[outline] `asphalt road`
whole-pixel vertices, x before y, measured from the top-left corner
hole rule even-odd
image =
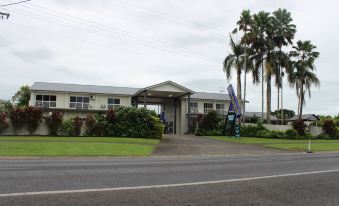
[[[339,154],[288,154],[279,156],[243,157],[193,157],[123,158],[100,158],[52,159],[0,160],[0,205],[131,205],[339,205]]]

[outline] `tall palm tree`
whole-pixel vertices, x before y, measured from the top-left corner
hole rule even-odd
[[[293,20],[291,16],[291,13],[289,12],[285,9],[277,9],[279,10],[273,12],[273,16],[274,34],[273,39],[275,43],[279,50],[280,55],[282,58],[286,57],[286,55],[282,53],[282,48],[283,46],[292,45],[292,41],[296,32],[296,27],[292,22]],[[281,107],[282,125],[283,123],[283,80],[284,72],[282,69],[282,61],[284,61],[280,58],[279,57],[280,60],[278,66],[279,73],[276,74],[277,99],[277,108],[279,112],[280,106],[280,88],[281,90]]]
[[[308,92],[310,98],[311,96],[311,86],[319,86],[320,82],[315,73],[314,74],[315,68],[314,63],[315,59],[319,57],[319,52],[315,51],[316,47],[309,41],[298,41],[296,46],[292,46],[294,50],[289,53],[291,57],[295,58],[294,64],[294,68],[289,77],[291,83],[296,87],[298,99],[298,111],[299,119],[301,119],[303,110],[303,106],[305,105],[305,93]]]
[[[244,95],[243,102],[244,100],[243,111],[243,117],[244,117],[246,109],[246,99],[247,79],[247,74],[250,70],[254,71],[249,67],[253,68],[253,64],[250,61],[248,53],[248,48],[249,42],[247,36],[247,32],[250,31],[252,23],[252,16],[250,12],[250,10],[243,10],[241,14],[240,19],[237,23],[239,30],[243,31],[244,33],[241,43],[245,44],[244,49],[245,56],[244,59]],[[243,118],[243,123],[245,120],[245,118]]]
[[[250,43],[251,48],[254,50],[255,54],[252,59],[255,61],[256,70],[259,72],[259,67],[261,67],[261,72],[262,94],[262,118],[264,118],[264,70],[265,54],[267,54],[267,30],[270,28],[271,20],[270,14],[267,12],[261,11],[258,13],[253,15],[253,21],[252,26],[247,38]]]
[[[230,46],[232,51],[225,59],[223,63],[223,69],[226,75],[227,80],[229,81],[232,77],[232,71],[234,68],[237,74],[237,98],[241,100],[241,74],[243,69],[244,61],[244,46],[240,43],[235,43],[231,35],[230,36]]]

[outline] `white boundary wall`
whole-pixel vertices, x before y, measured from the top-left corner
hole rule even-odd
[[[293,126],[291,125],[279,125],[267,124],[263,124],[263,126],[267,129],[271,131],[287,131],[285,130],[293,129]],[[309,133],[313,135],[318,135],[323,133],[323,131],[321,127],[311,126],[309,128]],[[255,126],[257,125],[253,123],[245,123],[246,126],[250,125]]]

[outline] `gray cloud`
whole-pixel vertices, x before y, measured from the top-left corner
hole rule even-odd
[[[45,61],[54,59],[55,53],[50,50],[46,49],[32,49],[30,50],[20,50],[12,51],[11,53],[22,60],[27,62],[32,63],[39,61]]]

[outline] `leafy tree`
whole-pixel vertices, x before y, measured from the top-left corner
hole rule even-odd
[[[281,113],[282,121],[283,123],[284,116],[283,111],[284,113],[283,106],[283,83],[282,78],[284,77],[284,73],[282,69],[286,64],[288,61],[287,55],[282,53],[282,47],[285,46],[291,45],[293,44],[292,39],[293,41],[296,31],[296,25],[292,24],[293,18],[292,20],[291,13],[289,12],[285,9],[277,9],[279,10],[273,12],[273,24],[275,28],[273,39],[275,43],[275,44],[279,49],[279,57],[278,72],[276,75],[276,86],[278,91],[277,92],[277,109],[280,110],[280,99],[279,101],[280,93],[280,88],[281,90],[281,108],[282,106]]]
[[[21,86],[20,88],[15,94],[12,98],[12,101],[19,107],[24,107],[29,105],[30,96],[31,94],[30,89],[28,85],[24,85],[26,86]]]
[[[280,110],[275,110],[272,114],[276,116],[279,119],[289,119],[295,116],[295,112],[293,110],[283,109],[284,110],[283,112],[281,108]],[[285,116],[282,116],[283,115]]]
[[[243,69],[244,61],[244,57],[245,47],[240,43],[235,43],[231,35],[230,36],[230,44],[232,52],[225,59],[223,65],[223,69],[226,74],[227,81],[228,79],[229,81],[232,77],[232,69],[236,69],[235,70],[237,74],[237,98],[241,100],[241,74]]]
[[[290,56],[296,60],[293,63],[293,71],[290,72],[289,80],[291,85],[296,88],[298,99],[298,112],[299,118],[300,120],[302,115],[303,109],[304,104],[305,106],[305,92],[308,92],[310,98],[311,96],[311,86],[319,86],[320,82],[315,73],[314,74],[315,69],[314,62],[319,56],[319,52],[315,51],[316,47],[309,41],[298,41],[296,46],[292,46],[294,50],[290,52]]]

